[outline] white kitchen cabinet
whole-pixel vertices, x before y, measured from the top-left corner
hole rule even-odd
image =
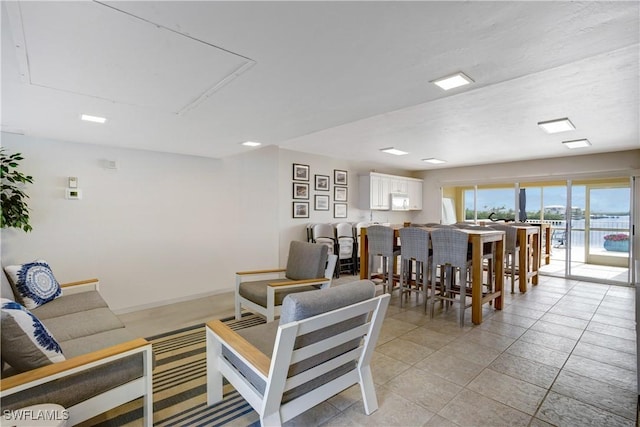
[[[418,210],[422,209],[422,180],[412,178],[383,174],[373,172],[359,177],[360,183],[360,209],[369,210],[388,210],[391,208],[390,203],[391,194],[396,193],[409,195],[409,210]]]
[[[390,191],[390,181],[384,176],[376,174],[370,174],[372,175],[360,176],[360,205],[361,209],[382,210],[390,210],[390,201],[389,197]]]
[[[409,210],[422,210],[423,206],[423,181],[418,179],[408,179],[408,189],[407,193],[409,196]]]

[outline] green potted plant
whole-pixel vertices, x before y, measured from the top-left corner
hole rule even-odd
[[[1,194],[1,203],[2,215],[0,228],[19,228],[27,232],[31,231],[32,227],[29,223],[29,211],[26,199],[29,197],[23,190],[26,183],[33,184],[33,177],[22,173],[18,170],[19,162],[24,159],[19,152],[11,155],[7,154],[4,149],[0,149],[0,155],[1,169],[0,178],[2,187]]]
[[[609,251],[620,252],[629,252],[629,234],[619,233],[617,234],[610,234],[604,236],[604,246],[605,250]]]

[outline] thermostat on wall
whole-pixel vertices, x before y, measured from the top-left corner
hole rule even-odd
[[[74,200],[78,200],[82,199],[82,192],[80,189],[74,188],[67,188],[66,191],[66,199]]]

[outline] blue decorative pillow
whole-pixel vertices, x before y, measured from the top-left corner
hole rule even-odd
[[[1,323],[1,359],[18,371],[22,372],[57,362],[65,360],[61,347],[45,326],[36,317],[20,304],[7,299],[0,299]]]
[[[5,267],[5,271],[13,288],[19,301],[28,309],[32,309],[42,305],[62,295],[62,290],[47,262],[43,260],[37,260],[30,263]]]

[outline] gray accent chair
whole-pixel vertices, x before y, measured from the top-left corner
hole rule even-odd
[[[243,306],[254,312],[265,316],[268,322],[273,321],[278,313],[283,300],[288,294],[330,287],[337,260],[337,255],[329,255],[327,245],[296,241],[290,243],[288,260],[286,269],[279,268],[275,269],[244,271],[236,273],[235,305],[235,319],[240,319]],[[261,276],[260,280],[254,279]]]
[[[208,404],[212,405],[223,399],[223,377],[241,394],[260,416],[261,425],[275,426],[287,421],[355,384],[360,386],[366,414],[370,414],[378,408],[370,364],[390,297],[387,293],[375,298],[375,285],[371,281],[363,280],[327,289],[291,294],[284,299],[280,320],[236,331],[220,321],[207,322],[207,382]]]

